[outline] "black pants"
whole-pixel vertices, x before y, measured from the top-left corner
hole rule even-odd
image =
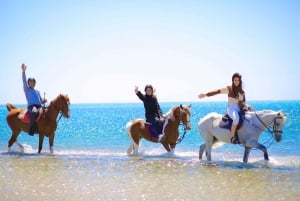
[[[157,117],[156,117],[152,119],[147,119],[146,121],[152,124],[151,128],[153,128],[151,129],[157,133],[160,133],[162,128],[162,124],[163,124],[161,120]]]
[[[43,106],[35,104],[33,105],[29,105],[27,108],[29,112],[30,116],[30,127],[29,134],[33,134],[34,132],[35,121],[39,113],[39,109]],[[37,110],[38,111],[33,111],[34,106]]]

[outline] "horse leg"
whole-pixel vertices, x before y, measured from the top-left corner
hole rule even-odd
[[[15,142],[19,147],[22,153],[24,152],[24,146],[21,144],[16,140]]]
[[[43,134],[39,134],[39,146],[38,153],[40,153],[42,149],[43,144],[44,136]]]
[[[174,154],[175,149],[176,145],[176,143],[172,144],[170,144],[170,149],[169,153]]]
[[[170,152],[171,150],[169,146],[170,145],[164,142],[162,142],[163,147],[168,151],[166,152]]]
[[[52,153],[53,155],[54,149],[53,147],[54,143],[54,135],[55,137],[54,133],[52,134],[50,134],[49,137],[49,145],[50,153]]]
[[[268,152],[267,154],[267,149],[264,145],[260,144],[256,141],[252,141],[248,143],[246,143],[247,148],[248,147],[250,147],[260,149],[264,154],[264,159],[267,161],[269,161]]]
[[[267,161],[269,161],[268,153],[267,152],[267,148],[263,145],[262,144],[258,144],[257,148],[264,152],[264,159]]]
[[[133,154],[134,148],[134,146],[132,142],[131,142],[127,150],[127,155],[129,155]]]
[[[140,142],[136,143],[132,138],[131,141],[131,142],[127,150],[127,155],[132,155],[136,156],[138,155],[139,143]]]
[[[203,153],[205,150],[206,146],[207,145],[203,144],[199,147],[199,160],[202,160]]]
[[[249,152],[250,154],[251,147],[245,147],[243,159],[243,162],[246,163],[248,162]]]
[[[12,145],[15,143],[20,132],[21,131],[13,131],[12,135],[9,141],[8,142],[8,152],[12,151],[11,150]],[[23,147],[23,151],[24,151],[24,147],[21,145]]]
[[[212,146],[210,145],[208,146],[206,146],[206,156],[208,161],[211,161],[211,150]]]

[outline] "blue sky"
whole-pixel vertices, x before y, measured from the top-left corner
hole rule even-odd
[[[36,88],[50,100],[54,99],[60,93],[69,94],[72,103],[133,102],[140,101],[134,94],[134,86],[138,85],[142,91],[145,84],[153,84],[160,102],[167,101],[198,101],[197,94],[227,86],[231,83],[231,75],[235,72],[240,72],[243,76],[248,100],[300,100],[299,82],[300,70],[299,66],[300,60],[300,1],[264,0],[239,1],[235,0],[189,1],[130,1],[62,0],[26,0],[1,0],[0,5],[0,25],[1,29],[0,46],[1,89],[0,104],[11,103],[26,103],[25,96],[22,90],[21,71],[20,67],[23,62],[28,66],[27,77],[36,77],[37,83]],[[226,95],[220,95],[204,100],[227,100]]]

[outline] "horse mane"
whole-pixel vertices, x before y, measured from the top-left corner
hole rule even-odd
[[[63,98],[64,99],[68,102],[69,102],[69,98],[68,95],[60,94],[55,98],[55,99],[51,101],[49,107],[55,103],[53,102],[56,102],[59,98]]]
[[[163,115],[165,118],[170,118],[171,117],[173,112],[172,111],[172,107],[168,112]]]
[[[174,117],[174,111],[180,106],[175,106],[171,108],[170,109],[167,113],[164,114],[165,119],[166,118],[169,118]]]
[[[277,114],[275,113],[282,115],[283,115],[283,112],[281,111],[265,110],[261,110],[259,111],[255,111],[255,113],[260,114],[267,114],[272,113]]]
[[[266,109],[265,110],[253,111],[249,111],[245,114],[249,113],[247,114],[251,114],[251,116],[255,115],[256,114],[260,116],[261,115],[265,115],[269,114],[278,115],[276,116],[281,117],[285,119],[286,119],[287,115],[288,114],[286,114],[281,111],[277,111]]]

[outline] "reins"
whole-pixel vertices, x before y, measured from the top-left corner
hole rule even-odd
[[[184,131],[182,136],[181,136],[177,139],[176,144],[178,144],[182,142],[187,132],[186,126],[182,123],[178,124],[182,126],[183,126]]]
[[[185,124],[183,122],[182,124],[181,116],[181,112],[180,110],[180,114],[179,117],[180,115],[179,120],[180,118],[179,127],[180,125],[183,126],[184,131],[183,132],[182,136],[179,136],[177,140],[176,139],[176,144],[178,144],[182,142],[187,132],[187,129]],[[189,121],[184,122],[187,123],[191,121]],[[182,105],[179,106],[182,107]]]
[[[265,129],[267,129],[268,133],[272,136],[266,141],[270,143],[265,147],[270,147],[273,143],[275,141],[271,140],[274,138],[274,132],[281,132],[282,134],[282,131],[275,130],[277,129],[275,127],[276,121],[277,118],[281,118],[282,117],[275,117],[270,123],[270,124],[274,122],[273,129],[273,131],[271,130],[269,126],[265,124],[257,114],[255,111],[255,115],[256,117],[263,126],[265,127],[263,131],[265,132]]]
[[[58,121],[57,119],[57,123],[60,121],[63,115],[63,99],[61,102],[62,105],[62,109],[60,110],[56,109],[56,108],[54,105],[55,110],[58,110],[60,115],[59,116]]]
[[[268,128],[270,127],[266,125],[257,114],[255,111],[255,115],[260,122],[265,128],[266,129],[267,129],[269,133],[273,135],[274,132],[270,130],[272,129]],[[271,124],[274,120],[270,123]]]
[[[62,116],[63,116],[62,111],[58,112],[60,113],[60,115],[57,121],[57,123],[61,120]]]

